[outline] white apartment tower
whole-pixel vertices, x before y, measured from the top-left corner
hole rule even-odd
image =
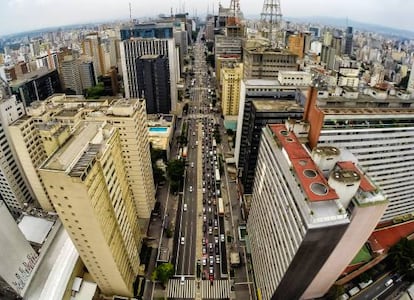
[[[7,206],[9,210],[15,217],[20,214],[26,203],[32,202],[34,198],[30,187],[21,171],[21,166],[16,158],[16,154],[10,142],[10,138],[9,125],[16,120],[25,114],[24,105],[23,103],[18,101],[14,96],[2,99],[0,94],[0,179],[0,196]]]
[[[342,150],[329,146],[314,149],[312,156],[299,140],[298,134],[303,132],[306,124],[288,122],[284,124],[267,125],[263,128],[254,184],[253,197],[247,227],[251,248],[253,267],[257,286],[264,299],[310,299],[323,296],[362,247],[377,224],[387,205],[387,200],[351,160],[342,161]]]

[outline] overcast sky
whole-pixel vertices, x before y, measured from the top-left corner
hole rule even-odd
[[[199,15],[204,15],[207,11],[212,12],[213,8],[217,11],[219,1],[204,0],[80,0],[0,0],[0,35],[54,26],[109,20],[124,19],[129,17],[129,2],[131,2],[133,17],[155,16],[161,13],[169,14],[172,8],[175,13],[179,7],[183,8],[192,15],[195,11]],[[352,20],[414,31],[414,0],[281,0],[282,15],[289,17],[324,16],[343,18],[348,18]],[[258,14],[262,11],[263,0],[240,0],[241,11],[246,15]],[[229,6],[230,0],[222,0],[223,6]]]

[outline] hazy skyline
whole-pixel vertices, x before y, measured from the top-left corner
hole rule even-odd
[[[129,18],[129,5],[131,1],[133,18],[152,17],[162,14],[169,15],[172,9],[174,13],[184,10],[192,16],[196,13],[201,16],[218,10],[219,1],[185,0],[153,0],[149,2],[128,0],[1,0],[0,21],[1,19],[0,35],[15,33],[50,27],[92,22],[125,19]],[[414,0],[346,0],[314,0],[310,1],[296,0],[281,0],[282,14],[287,17],[297,17],[326,16],[347,19],[401,29],[414,31],[414,22],[411,15],[414,10]],[[263,0],[256,1],[252,0],[240,0],[241,11],[246,15],[260,14],[263,6]],[[224,7],[230,6],[230,0],[220,1]]]

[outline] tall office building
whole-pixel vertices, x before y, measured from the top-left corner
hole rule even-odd
[[[74,94],[81,95],[83,94],[83,90],[78,61],[71,56],[66,56],[61,64],[61,76],[63,81],[64,89],[65,93],[70,94]]]
[[[8,298],[8,296],[22,296],[27,288],[27,283],[35,266],[38,256],[24,236],[6,207],[3,201],[0,201],[0,242],[1,244],[0,259],[1,266],[0,271],[0,298],[5,299],[15,299],[18,297]],[[9,291],[8,295],[2,294],[4,290]]]
[[[143,55],[137,59],[137,76],[139,97],[146,99],[147,114],[168,113],[171,111],[170,85],[168,58],[160,55]]]
[[[413,104],[409,97],[399,96],[389,96],[386,91],[373,90],[370,95],[359,95],[355,92],[346,92],[341,96],[324,96],[323,92],[319,92],[313,89],[306,104],[304,119],[310,123],[309,143],[311,148],[328,144],[333,144],[339,147],[345,147],[356,156],[362,169],[375,181],[390,201],[389,206],[381,221],[389,220],[414,211],[414,202],[412,198],[414,191],[414,164],[413,155],[414,133],[412,129],[414,117]]]
[[[126,167],[122,156],[121,137],[117,129],[106,122],[85,122],[80,125],[71,138],[40,167],[39,172],[58,214],[77,249],[86,267],[104,295],[111,296],[115,295],[128,296],[133,296],[133,285],[139,270],[139,254],[142,239],[137,221],[137,211],[127,179]]]
[[[10,82],[10,87],[14,95],[16,95],[17,99],[24,102],[26,106],[30,106],[32,102],[45,99],[55,93],[61,92],[61,85],[58,73],[56,69],[52,70],[47,70],[47,68],[42,68],[37,70],[23,75],[19,78]]]
[[[256,171],[252,204],[247,225],[251,247],[252,262],[257,286],[264,299],[309,299],[323,296],[345,268],[359,251],[376,225],[387,205],[387,200],[376,187],[358,168],[353,161],[347,160],[340,149],[330,146],[315,148],[311,156],[301,143],[299,139],[306,140],[306,123],[285,122],[286,124],[269,125],[263,129]]]
[[[31,189],[22,173],[21,166],[16,158],[16,153],[11,145],[10,136],[9,125],[24,115],[24,104],[16,99],[15,95],[2,99],[0,98],[0,151],[2,159],[0,161],[0,192],[1,200],[5,202],[9,210],[13,215],[15,217],[19,216],[27,203],[33,202],[34,198]]]
[[[344,54],[349,55],[351,55],[353,50],[353,28],[349,26],[348,26],[346,30],[345,41],[345,45]]]
[[[221,82],[221,102],[222,114],[225,116],[237,116],[239,111],[240,93],[241,83],[243,75],[243,64],[237,63],[239,64],[229,64],[225,67],[221,69],[221,74],[220,78]]]
[[[237,127],[235,151],[235,160],[240,180],[245,184],[244,189],[244,193],[251,193],[254,173],[254,169],[256,162],[257,154],[259,150],[260,130],[268,121],[272,120],[276,123],[280,123],[289,118],[296,119],[301,117],[303,109],[301,107],[305,101],[305,97],[302,93],[301,89],[307,89],[307,86],[296,86],[292,85],[288,86],[282,85],[276,80],[270,80],[244,79],[241,84],[239,111],[237,123]],[[266,113],[266,103],[253,110],[253,100],[265,101],[269,101],[269,114]],[[278,111],[279,108],[285,111]]]
[[[87,35],[82,43],[82,46],[83,54],[88,56],[92,58],[93,61],[94,73],[96,77],[96,82],[98,77],[104,74],[105,74],[105,64],[104,57],[101,44],[101,39],[98,34],[99,33],[92,33]]]
[[[161,55],[168,58],[168,64],[170,83],[171,111],[175,111],[178,96],[177,89],[177,84],[180,72],[179,69],[179,60],[178,49],[175,44],[175,40],[172,38],[165,39],[151,38],[132,38],[129,40],[125,40],[121,42],[121,57],[124,85],[126,98],[138,98],[140,94],[138,83],[138,78],[137,59],[144,55]]]
[[[96,85],[96,75],[95,77],[94,71],[93,62],[88,60],[81,60],[79,63],[79,69],[82,86],[83,90],[87,89]]]
[[[304,57],[305,49],[305,35],[302,33],[297,33],[299,34],[290,35],[288,39],[288,48],[293,54],[297,55],[299,59],[302,59]]]

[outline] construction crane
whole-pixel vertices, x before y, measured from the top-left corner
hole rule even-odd
[[[264,38],[268,39],[272,47],[277,48],[282,48],[284,45],[283,39],[282,22],[282,16],[280,2],[279,0],[264,0],[263,8],[261,15],[261,31]]]

